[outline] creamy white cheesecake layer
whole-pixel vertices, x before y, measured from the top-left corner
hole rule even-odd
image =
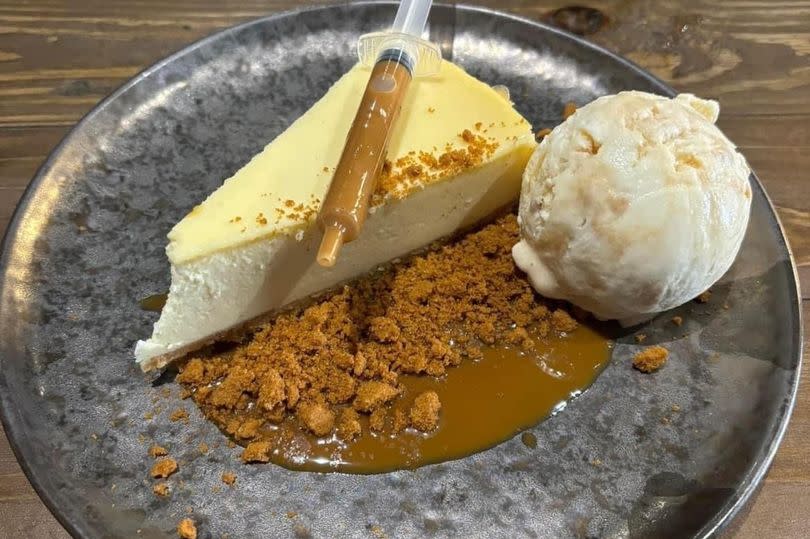
[[[172,267],[172,282],[168,300],[149,340],[138,342],[135,351],[136,359],[144,370],[159,368],[176,356],[203,345],[225,330],[239,326],[254,318],[363,274],[381,264],[420,248],[482,220],[515,201],[519,193],[522,172],[533,144],[525,143],[497,159],[416,192],[403,199],[390,201],[370,214],[360,239],[345,245],[335,266],[324,269],[314,261],[321,234],[312,220],[298,235],[280,235],[225,250]]]
[[[388,165],[373,199],[374,210],[359,238],[342,249],[337,266],[326,271],[313,261],[320,234],[314,224],[370,73],[356,65],[302,116],[175,225],[169,235],[167,254],[172,266],[172,283],[168,299],[150,339],[137,342],[135,355],[144,370],[158,367],[258,316],[355,277],[380,264],[424,246],[486,216],[517,197],[523,167],[536,144],[529,124],[504,96],[447,61],[437,76],[415,79],[410,86],[388,146]]]
[[[182,264],[214,252],[279,234],[295,233],[307,219],[303,215],[317,212],[329,186],[370,74],[368,68],[355,66],[335,83],[324,96],[205,200],[191,211],[170,232],[167,254],[172,264]],[[484,156],[484,162],[510,153],[515,146],[534,143],[530,126],[502,95],[450,62],[443,62],[441,72],[434,77],[416,78],[410,85],[387,148],[392,174],[400,178],[396,192],[388,192],[385,199],[402,197],[412,188],[424,187],[456,171],[432,170],[419,160],[420,155],[428,154],[438,158],[448,150],[466,150],[469,145],[461,136],[464,130],[495,144],[495,148]],[[403,174],[403,169],[410,163],[422,167],[422,174]],[[409,163],[397,164],[404,159]]]

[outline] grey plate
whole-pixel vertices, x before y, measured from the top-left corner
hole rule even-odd
[[[739,259],[707,304],[692,303],[677,309],[685,324],[677,329],[666,312],[644,328],[648,343],[666,343],[673,356],[663,372],[644,376],[629,368],[628,357],[638,348],[630,334],[619,340],[611,364],[592,387],[562,413],[534,428],[539,447],[530,450],[517,438],[468,458],[411,471],[369,476],[302,474],[271,465],[244,467],[237,463],[239,450],[225,446],[218,431],[188,402],[189,424],[169,422],[170,403],[151,421],[144,420],[161,388],[177,389],[173,382],[151,387],[132,363],[133,342],[149,333],[156,315],[139,310],[137,300],[169,287],[164,237],[171,225],[314,102],[352,64],[357,33],[383,28],[393,15],[392,6],[368,4],[299,11],[250,22],[203,40],[142,73],[91,112],[56,149],[30,185],[9,228],[0,262],[0,385],[4,426],[26,473],[50,509],[74,535],[85,537],[169,537],[190,506],[204,537],[369,537],[383,533],[389,537],[676,537],[708,535],[730,521],[765,473],[789,419],[798,381],[801,325],[796,280],[789,252],[773,210],[755,178],[752,221]],[[538,127],[557,124],[565,101],[583,104],[600,95],[630,88],[672,94],[672,90],[635,66],[595,46],[537,23],[478,8],[435,8],[430,33],[453,59],[484,81],[509,85],[519,110]],[[146,451],[151,439],[166,444],[182,463],[171,500],[158,500],[151,492]],[[237,487],[211,494],[228,468],[238,471]],[[196,449],[201,440],[213,447],[204,457]]]

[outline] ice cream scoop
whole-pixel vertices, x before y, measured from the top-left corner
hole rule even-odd
[[[616,319],[628,326],[689,301],[710,287],[729,269],[737,254],[748,223],[751,202],[750,169],[731,141],[715,125],[719,112],[719,104],[684,93],[672,99],[636,91],[602,97],[583,107],[547,135],[534,152],[524,172],[519,211],[521,239],[513,248],[513,257],[538,292],[544,296],[567,300],[603,319]]]

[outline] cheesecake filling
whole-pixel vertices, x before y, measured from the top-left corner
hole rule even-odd
[[[265,241],[256,241],[238,249],[223,251],[172,268],[172,282],[168,298],[150,340],[137,343],[135,356],[148,371],[150,358],[183,354],[190,345],[198,346],[207,343],[206,339],[253,319],[268,311],[307,297],[369,271],[378,265],[426,246],[432,242],[474,225],[513,203],[520,186],[520,176],[526,156],[515,152],[475,170],[420,191],[406,198],[377,207],[369,216],[361,238],[344,246],[342,255],[332,268],[323,268],[314,261],[321,236],[313,219],[295,235],[280,235]],[[201,317],[203,312],[210,312],[213,316]]]
[[[409,93],[389,145],[389,157],[373,198],[369,217],[360,239],[344,246],[344,254],[333,268],[322,268],[313,261],[321,235],[314,222],[342,147],[341,133],[346,133],[368,72],[355,66],[314,106],[174,227],[169,235],[168,256],[171,263],[172,282],[168,299],[150,339],[138,342],[134,353],[143,371],[159,367],[264,314],[358,276],[383,263],[406,254],[486,219],[518,198],[523,167],[536,144],[529,125],[498,92],[446,61],[438,78],[417,80]]]

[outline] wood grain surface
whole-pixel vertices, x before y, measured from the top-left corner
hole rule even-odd
[[[672,1],[642,0],[580,0],[600,11],[589,15],[569,9],[551,14],[569,3],[555,0],[482,0],[469,3],[486,5],[535,19],[551,20],[587,34],[587,38],[637,62],[682,91],[718,99],[722,107],[720,125],[739,146],[764,183],[787,231],[803,285],[806,354],[808,347],[810,308],[810,0],[694,0]],[[16,203],[38,166],[71,126],[97,102],[138,71],[200,37],[242,21],[305,3],[277,0],[0,0],[0,233],[5,229]],[[786,437],[762,488],[728,534],[746,539],[807,537],[810,526],[810,421],[810,385],[806,366],[798,402]],[[68,537],[35,494],[17,464],[4,436],[0,436],[0,538],[61,538]]]

